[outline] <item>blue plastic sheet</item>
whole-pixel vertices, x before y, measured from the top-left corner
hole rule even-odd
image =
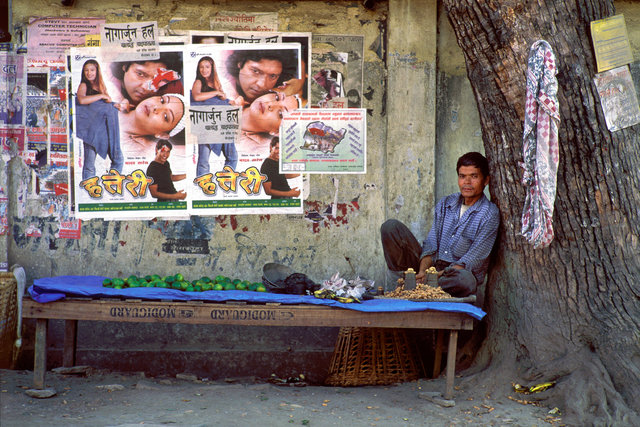
[[[162,288],[133,288],[117,289],[102,287],[102,281],[107,277],[101,276],[58,276],[36,279],[29,289],[30,296],[37,302],[44,303],[63,299],[67,296],[74,297],[91,297],[126,298],[152,300],[165,300],[188,301],[194,300],[215,302],[234,301],[244,301],[251,303],[311,304],[328,306],[367,312],[399,312],[433,310],[447,312],[456,312],[465,313],[480,321],[487,314],[479,308],[467,303],[447,302],[418,302],[395,299],[376,299],[365,301],[361,303],[341,303],[335,300],[321,299],[306,295],[294,295],[235,290],[219,291],[189,292],[178,290]]]

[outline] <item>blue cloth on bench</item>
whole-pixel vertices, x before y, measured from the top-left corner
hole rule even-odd
[[[308,295],[295,295],[236,290],[218,291],[188,292],[179,290],[162,288],[133,288],[117,289],[102,287],[102,281],[107,277],[101,276],[58,276],[36,279],[33,284],[28,290],[31,296],[36,302],[45,303],[63,299],[67,296],[74,297],[97,297],[143,299],[147,300],[206,301],[214,302],[235,301],[244,301],[251,303],[311,304],[342,308],[366,312],[399,312],[433,310],[447,312],[456,312],[465,313],[479,320],[485,316],[485,312],[471,304],[454,302],[418,302],[396,299],[376,299],[364,301],[360,303],[341,303],[335,300],[321,299]]]

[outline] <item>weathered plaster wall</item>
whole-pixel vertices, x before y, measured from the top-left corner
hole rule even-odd
[[[467,76],[465,63],[463,54],[457,43],[455,35],[446,15],[443,5],[440,3],[438,10],[438,50],[437,67],[438,71],[437,90],[437,113],[436,176],[435,190],[436,200],[447,195],[458,191],[457,176],[455,168],[457,160],[462,154],[471,151],[484,152],[481,129],[475,99]]]
[[[282,262],[320,282],[337,271],[349,276],[356,274],[379,281],[384,279],[384,262],[379,241],[378,228],[385,218],[385,169],[387,142],[386,52],[388,4],[381,1],[368,10],[361,2],[333,2],[307,1],[285,2],[263,1],[154,1],[144,0],[139,2],[78,0],[73,8],[61,7],[59,1],[37,1],[13,3],[13,24],[25,24],[29,16],[104,16],[108,22],[125,22],[133,20],[157,20],[159,27],[166,27],[172,19],[171,29],[209,29],[209,19],[217,11],[269,11],[278,13],[280,31],[299,31],[329,34],[361,34],[365,36],[364,105],[367,109],[368,132],[367,175],[311,176],[311,190],[304,209],[322,212],[333,200],[337,188],[338,214],[315,224],[298,215],[192,217],[190,221],[109,221],[95,220],[83,222],[81,240],[55,239],[57,223],[50,219],[38,217],[39,207],[36,201],[31,202],[23,218],[19,218],[15,209],[11,212],[11,236],[8,243],[8,263],[25,266],[29,281],[43,276],[95,274],[108,276],[157,273],[162,275],[180,272],[187,277],[222,274],[259,281],[264,263]],[[207,377],[213,369],[217,375],[288,373],[281,371],[303,363],[310,363],[311,379],[322,380],[322,371],[313,378],[313,369],[327,369],[337,329],[237,328],[204,328],[186,325],[139,325],[80,322],[78,362],[120,369],[136,369],[170,373],[186,369]],[[59,364],[62,332],[60,323],[52,322],[50,367]],[[25,229],[33,222],[43,231],[40,238],[25,237]],[[12,164],[12,175],[25,177],[25,168],[18,160]],[[434,60],[420,59],[424,66],[434,70]],[[417,212],[409,201],[403,209]],[[251,353],[253,357],[238,357],[242,353]]]

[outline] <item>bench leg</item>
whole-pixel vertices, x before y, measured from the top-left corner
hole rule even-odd
[[[65,320],[64,350],[63,351],[63,367],[70,367],[75,366],[75,360],[77,341],[77,320]]]
[[[439,329],[441,330],[437,330],[435,350],[433,370],[432,378],[437,378],[440,374],[441,370],[442,352],[444,345],[443,346],[444,336],[444,330]]]
[[[448,349],[447,359],[446,374],[446,387],[444,397],[449,400],[453,398],[455,372],[456,356],[458,334],[458,330],[450,330],[449,342]]]
[[[46,347],[48,319],[36,319],[36,329],[34,355],[34,388],[41,390],[45,388],[46,358]]]

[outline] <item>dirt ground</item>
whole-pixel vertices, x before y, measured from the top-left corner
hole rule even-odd
[[[515,394],[502,397],[489,396],[482,390],[465,388],[464,378],[457,378],[453,406],[446,407],[430,398],[444,391],[444,378],[414,381],[390,386],[336,387],[307,385],[303,382],[279,385],[276,378],[268,379],[242,378],[212,381],[183,374],[171,378],[147,377],[142,373],[126,374],[87,368],[80,374],[66,374],[47,372],[45,387],[55,389],[57,395],[47,398],[31,398],[26,392],[34,386],[32,371],[0,370],[0,424],[4,427],[21,426],[132,426],[136,425],[157,426],[169,424],[183,426],[277,426],[296,425],[319,426],[539,426],[562,425],[561,419],[547,408],[526,403],[526,396]]]

